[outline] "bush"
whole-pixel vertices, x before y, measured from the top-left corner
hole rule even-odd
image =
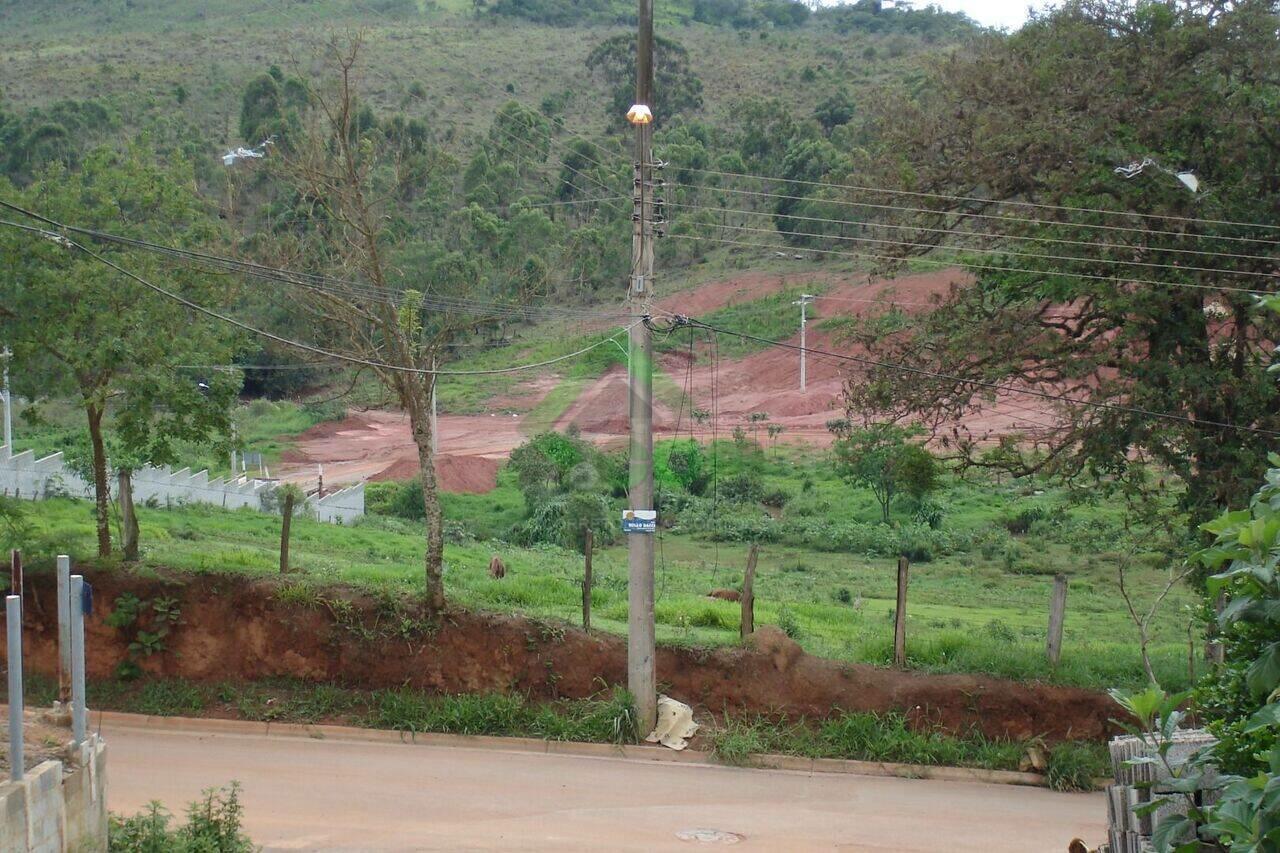
[[[113,853],[248,853],[256,849],[242,830],[243,808],[239,799],[239,784],[234,782],[224,788],[205,790],[202,800],[188,804],[186,825],[170,830],[171,815],[155,800],[141,813],[127,818],[112,814],[109,819],[108,848]]]
[[[757,475],[746,471],[721,480],[719,484],[719,495],[723,500],[733,503],[756,503],[761,501],[764,495],[764,489],[762,479]]]

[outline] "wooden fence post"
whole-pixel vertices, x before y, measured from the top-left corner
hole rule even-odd
[[[21,597],[23,593],[23,575],[21,553],[20,549],[11,549],[11,594]]]
[[[906,661],[906,610],[909,567],[909,560],[904,556],[900,556],[898,561],[897,580],[897,593],[895,613],[894,636],[894,666],[901,668],[905,667]]]
[[[752,543],[749,549],[748,557],[740,600],[741,604],[740,637],[745,640],[754,630],[754,592],[753,588],[758,556],[758,544]]]
[[[1206,632],[1205,655],[1206,663],[1210,669],[1222,664],[1225,659],[1225,649],[1223,645],[1218,639],[1217,620],[1215,619],[1210,624]],[[1225,607],[1226,603],[1226,593],[1225,589],[1219,592],[1214,604],[1215,615],[1220,615]]]
[[[291,522],[294,508],[294,493],[292,489],[285,489],[284,501],[282,509],[282,519],[280,549],[280,570],[281,574],[290,572],[289,563],[290,535]]]
[[[1054,584],[1051,596],[1046,651],[1049,663],[1054,667],[1058,665],[1061,651],[1068,583],[1065,575],[1059,573],[1054,575]]]
[[[582,593],[582,616],[583,630],[590,632],[591,610],[591,599],[593,582],[592,571],[593,532],[589,528],[585,531],[584,544],[584,575]]]

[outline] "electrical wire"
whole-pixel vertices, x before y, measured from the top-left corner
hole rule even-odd
[[[863,220],[838,219],[789,213],[785,217],[791,219],[865,228],[940,234],[961,237],[970,237],[1112,249],[1141,249],[1171,254],[1226,258],[1280,263],[1276,257],[1272,256],[1162,246],[1154,248],[1127,243],[1113,243],[991,231],[964,230]],[[818,203],[837,203],[837,200],[800,196],[784,196],[721,188],[698,187],[686,184],[673,183],[673,185],[696,191],[725,191],[771,198],[810,201]],[[773,217],[781,214],[771,211],[716,207],[701,205],[702,209],[721,212]],[[873,207],[893,210],[917,211],[921,209],[877,205]],[[677,203],[668,202],[671,207],[688,206]]]
[[[1272,295],[1272,292],[1224,285],[1212,285],[1187,282],[1181,283],[1082,273],[982,264],[953,260],[939,260],[926,257],[910,259],[918,263],[927,263],[940,267],[952,267],[959,266],[990,271],[1025,273],[1043,276],[1075,278],[1084,280],[1187,288],[1204,290],[1236,292],[1261,296]],[[799,251],[861,259],[882,260],[901,262],[908,259],[898,256],[807,247]],[[689,234],[669,233],[668,238],[699,240],[764,250],[777,250],[777,246]]]
[[[1087,223],[1057,220],[1051,220],[967,211],[944,210],[817,197],[746,190],[728,187],[713,187],[674,182],[673,186],[708,192],[720,192],[779,200],[793,200],[862,208],[987,220],[1000,222],[1095,230],[1164,236],[1180,239],[1209,240],[1280,246],[1280,240],[1229,235],[1210,235],[1100,223]]]
[[[1260,223],[1143,213],[1077,206],[1056,205],[1025,201],[992,199],[972,196],[955,195],[860,185],[844,184],[798,179],[777,178],[715,170],[687,167],[684,171],[742,179],[779,182],[788,184],[889,195],[1004,206],[1012,206],[1032,209],[1117,216],[1127,216],[1192,224],[1216,225],[1280,231],[1280,226]]]
[[[278,343],[335,360],[389,371],[419,375],[446,376],[471,376],[504,374],[539,368],[574,358],[603,345],[644,320],[639,320],[615,334],[572,353],[536,363],[484,370],[451,371],[410,367],[372,360],[335,352],[280,336],[257,328],[198,304],[180,295],[152,283],[65,236],[34,227],[0,219],[0,225],[12,227],[55,240],[66,247],[75,249],[145,287],[190,309],[258,336],[272,340]]]

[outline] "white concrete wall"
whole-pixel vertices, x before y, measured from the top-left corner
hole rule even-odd
[[[0,783],[0,849],[8,853],[84,853],[107,850],[106,769],[106,746],[99,737],[91,735],[81,750],[78,768],[65,773],[62,761],[46,761],[27,772],[21,782]]]
[[[207,471],[192,472],[187,467],[177,471],[166,468],[146,467],[133,474],[134,499],[139,505],[151,502],[166,506],[194,503],[207,504],[229,509],[248,508],[261,511],[276,486],[273,482],[237,477],[230,480],[210,479]],[[61,452],[37,460],[30,451],[10,456],[7,448],[0,444],[0,494],[34,500],[63,495],[89,499],[93,497],[92,485],[71,472],[66,466]],[[317,498],[307,499],[307,512],[322,521],[343,524],[349,523],[365,514],[364,483]]]

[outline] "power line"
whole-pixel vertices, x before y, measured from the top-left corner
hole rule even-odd
[[[970,196],[935,193],[861,185],[841,184],[799,179],[775,178],[739,173],[688,167],[686,171],[743,179],[770,181],[848,191],[867,192],[895,196],[903,196],[994,205],[1023,207],[1033,209],[1132,217],[1196,224],[1218,225],[1269,230],[1280,230],[1280,226],[1258,223],[1112,210],[1097,208],[1059,205],[1011,200],[1003,200]]]
[[[673,182],[674,186],[709,192],[725,192],[733,194],[784,200],[804,201],[861,208],[989,220],[1047,226],[1098,230],[1160,236],[1182,239],[1223,241],[1280,246],[1280,240],[1224,235],[1209,235],[1099,223],[1089,223],[1042,219],[965,211],[953,211],[799,195],[790,195],[725,187],[713,187]]]
[[[1181,287],[1204,290],[1236,292],[1262,296],[1271,295],[1270,291],[1257,290],[1223,285],[1212,285],[1187,282],[1183,283],[1132,278],[1128,277],[981,264],[958,260],[938,260],[926,257],[911,258],[918,263],[927,263],[942,267],[962,266],[980,270],[1025,273],[1043,276],[1072,278],[1095,281],[1151,285],[1169,287]],[[855,258],[901,262],[908,259],[899,256],[806,247],[798,251]],[[699,240],[766,250],[774,250],[780,247],[742,241],[708,237],[688,234],[670,233],[667,237],[690,240]],[[763,229],[748,229],[743,230],[777,233]]]
[[[0,224],[36,234],[57,241],[66,247],[75,249],[145,287],[202,314],[234,326],[252,334],[331,359],[373,368],[420,375],[449,376],[472,376],[504,374],[539,368],[574,358],[609,342],[619,336],[619,332],[572,353],[536,363],[484,370],[452,371],[415,368],[366,359],[335,352],[283,337],[257,328],[198,304],[180,295],[152,283],[67,237],[38,228],[0,219]]]
[[[1057,261],[1084,262],[1096,262],[1108,264],[1128,264],[1165,269],[1166,265],[1156,263],[1070,256],[1063,256],[969,247],[936,246],[932,244],[826,234],[811,232],[790,231],[785,233],[795,236],[860,243],[882,244],[907,248],[915,247],[957,253],[972,252]],[[1171,282],[1132,278],[1128,276],[1104,276],[1128,282],[1170,286],[1197,287],[1202,289],[1229,290],[1252,293],[1262,293],[1266,292],[1221,285]],[[1211,268],[1169,266],[1169,270],[1215,273],[1227,275],[1245,275],[1258,276],[1273,280],[1280,280],[1275,273],[1255,271],[1228,271]],[[697,223],[697,227],[718,228],[755,233],[785,235],[774,228],[760,228],[742,225],[721,225],[710,223]],[[954,262],[972,265],[962,261]],[[1014,269],[1010,271],[1028,271]]]
[[[1049,243],[1116,250],[1139,249],[1163,253],[1172,253],[1205,257],[1263,261],[1280,265],[1280,259],[1270,256],[1167,247],[1144,247],[1126,243],[1114,243],[1005,233],[993,231],[971,231],[932,227],[831,218],[763,210],[755,210],[673,202],[666,202],[672,207],[773,218],[778,217],[794,220],[866,228],[940,234],[963,237],[967,236],[998,240],[1010,240],[1037,243]],[[779,196],[778,198],[795,198],[824,203],[829,200],[804,197]],[[1194,267],[1179,267],[1174,264],[1147,264],[1154,266],[1166,266],[1177,269],[1199,269]],[[1225,273],[1240,274],[1235,271],[1220,270]],[[1272,273],[1254,273],[1249,274],[1268,275]],[[1079,261],[1089,258],[1076,256]]]
[[[867,366],[883,368],[1009,394],[1022,394],[1065,404],[1126,413],[1187,424],[1200,428],[1210,427],[1235,430],[1273,437],[1280,437],[1280,431],[1210,420],[1193,419],[1187,416],[1149,410],[1127,405],[1085,400],[1033,389],[1019,388],[992,382],[962,377],[896,363],[814,349],[733,330],[716,327],[687,317],[680,317],[677,324],[688,324],[719,334],[732,336],[790,350],[801,351]]]

